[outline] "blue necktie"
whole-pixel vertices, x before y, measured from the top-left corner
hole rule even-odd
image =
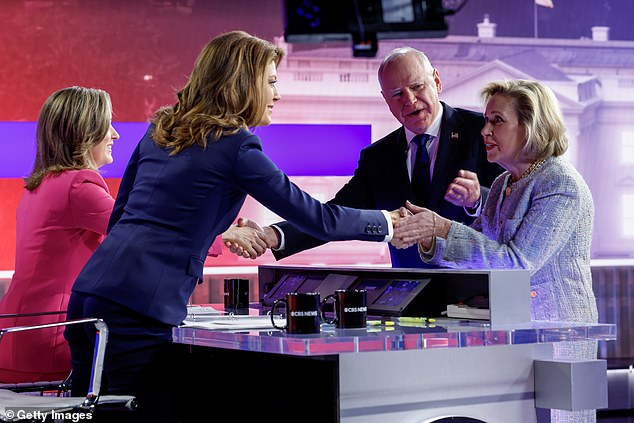
[[[422,134],[414,137],[412,141],[417,145],[415,160],[412,172],[412,189],[417,202],[417,205],[426,207],[428,205],[429,195],[431,190],[430,169],[430,160],[426,145],[431,136],[428,134]]]

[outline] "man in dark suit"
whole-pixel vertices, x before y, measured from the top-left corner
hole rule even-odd
[[[382,94],[391,112],[403,126],[362,150],[357,168],[350,180],[328,203],[360,208],[394,210],[405,205],[406,200],[426,207],[447,218],[468,224],[472,221],[491,183],[503,169],[487,161],[485,148],[480,132],[485,123],[482,114],[462,109],[455,109],[440,101],[442,86],[438,72],[423,53],[411,48],[400,48],[391,52],[383,61],[378,72]],[[279,259],[322,244],[322,240],[306,235],[288,222],[275,223],[277,240],[271,242],[274,256]],[[418,185],[412,182],[412,174],[416,172],[416,135],[426,134],[428,164],[426,168],[430,178],[424,188],[413,189]],[[390,245],[392,267],[425,267],[415,246],[399,250]],[[273,235],[271,226],[264,230]]]

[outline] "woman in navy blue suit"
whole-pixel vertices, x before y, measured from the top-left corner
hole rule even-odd
[[[242,32],[230,32],[211,40],[199,55],[188,83],[177,95],[177,104],[157,111],[147,132],[134,151],[124,174],[109,224],[107,237],[88,262],[75,282],[68,310],[68,318],[102,317],[111,329],[105,364],[105,384],[107,394],[135,394],[142,406],[134,421],[170,421],[170,394],[166,386],[172,328],[184,320],[188,300],[196,284],[201,280],[205,255],[215,237],[225,231],[235,219],[248,194],[268,208],[311,235],[326,241],[347,240],[388,241],[392,236],[392,219],[397,219],[398,212],[355,209],[320,203],[294,185],[262,151],[260,140],[248,128],[270,124],[275,103],[281,98],[276,87],[276,69],[284,54],[280,47]],[[94,338],[91,330],[67,329],[66,336],[70,344],[73,363],[73,394],[83,394],[87,390]]]

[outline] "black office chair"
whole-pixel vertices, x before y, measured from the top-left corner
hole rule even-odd
[[[60,322],[27,326],[19,326],[0,329],[0,342],[5,334],[47,328],[79,324],[93,323],[97,331],[95,349],[93,357],[92,374],[88,394],[84,397],[40,396],[8,389],[0,389],[0,421],[9,422],[24,420],[24,416],[29,416],[28,411],[36,410],[40,413],[52,416],[54,412],[59,413],[77,412],[88,413],[93,413],[96,408],[119,408],[133,411],[136,407],[135,397],[126,395],[109,395],[99,396],[106,345],[108,336],[108,328],[103,320],[94,318],[87,318]]]

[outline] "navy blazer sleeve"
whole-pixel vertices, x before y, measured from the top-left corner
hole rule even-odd
[[[259,139],[255,136],[250,136],[242,145],[238,152],[236,160],[236,168],[248,170],[237,174],[239,186],[247,193],[270,210],[292,223],[301,231],[317,239],[327,241],[356,239],[370,241],[382,241],[388,233],[388,226],[383,213],[377,210],[366,210],[354,209],[333,204],[323,204],[306,193],[289,180],[287,176],[262,152]]]
[[[348,207],[363,208],[367,208],[371,204],[375,204],[367,173],[373,168],[368,161],[365,149],[361,151],[358,165],[353,176],[336,194],[334,198],[326,203],[344,205]],[[284,233],[285,243],[283,250],[272,251],[274,257],[278,260],[308,249],[323,245],[325,241],[311,236],[289,222],[285,221],[274,224]]]

